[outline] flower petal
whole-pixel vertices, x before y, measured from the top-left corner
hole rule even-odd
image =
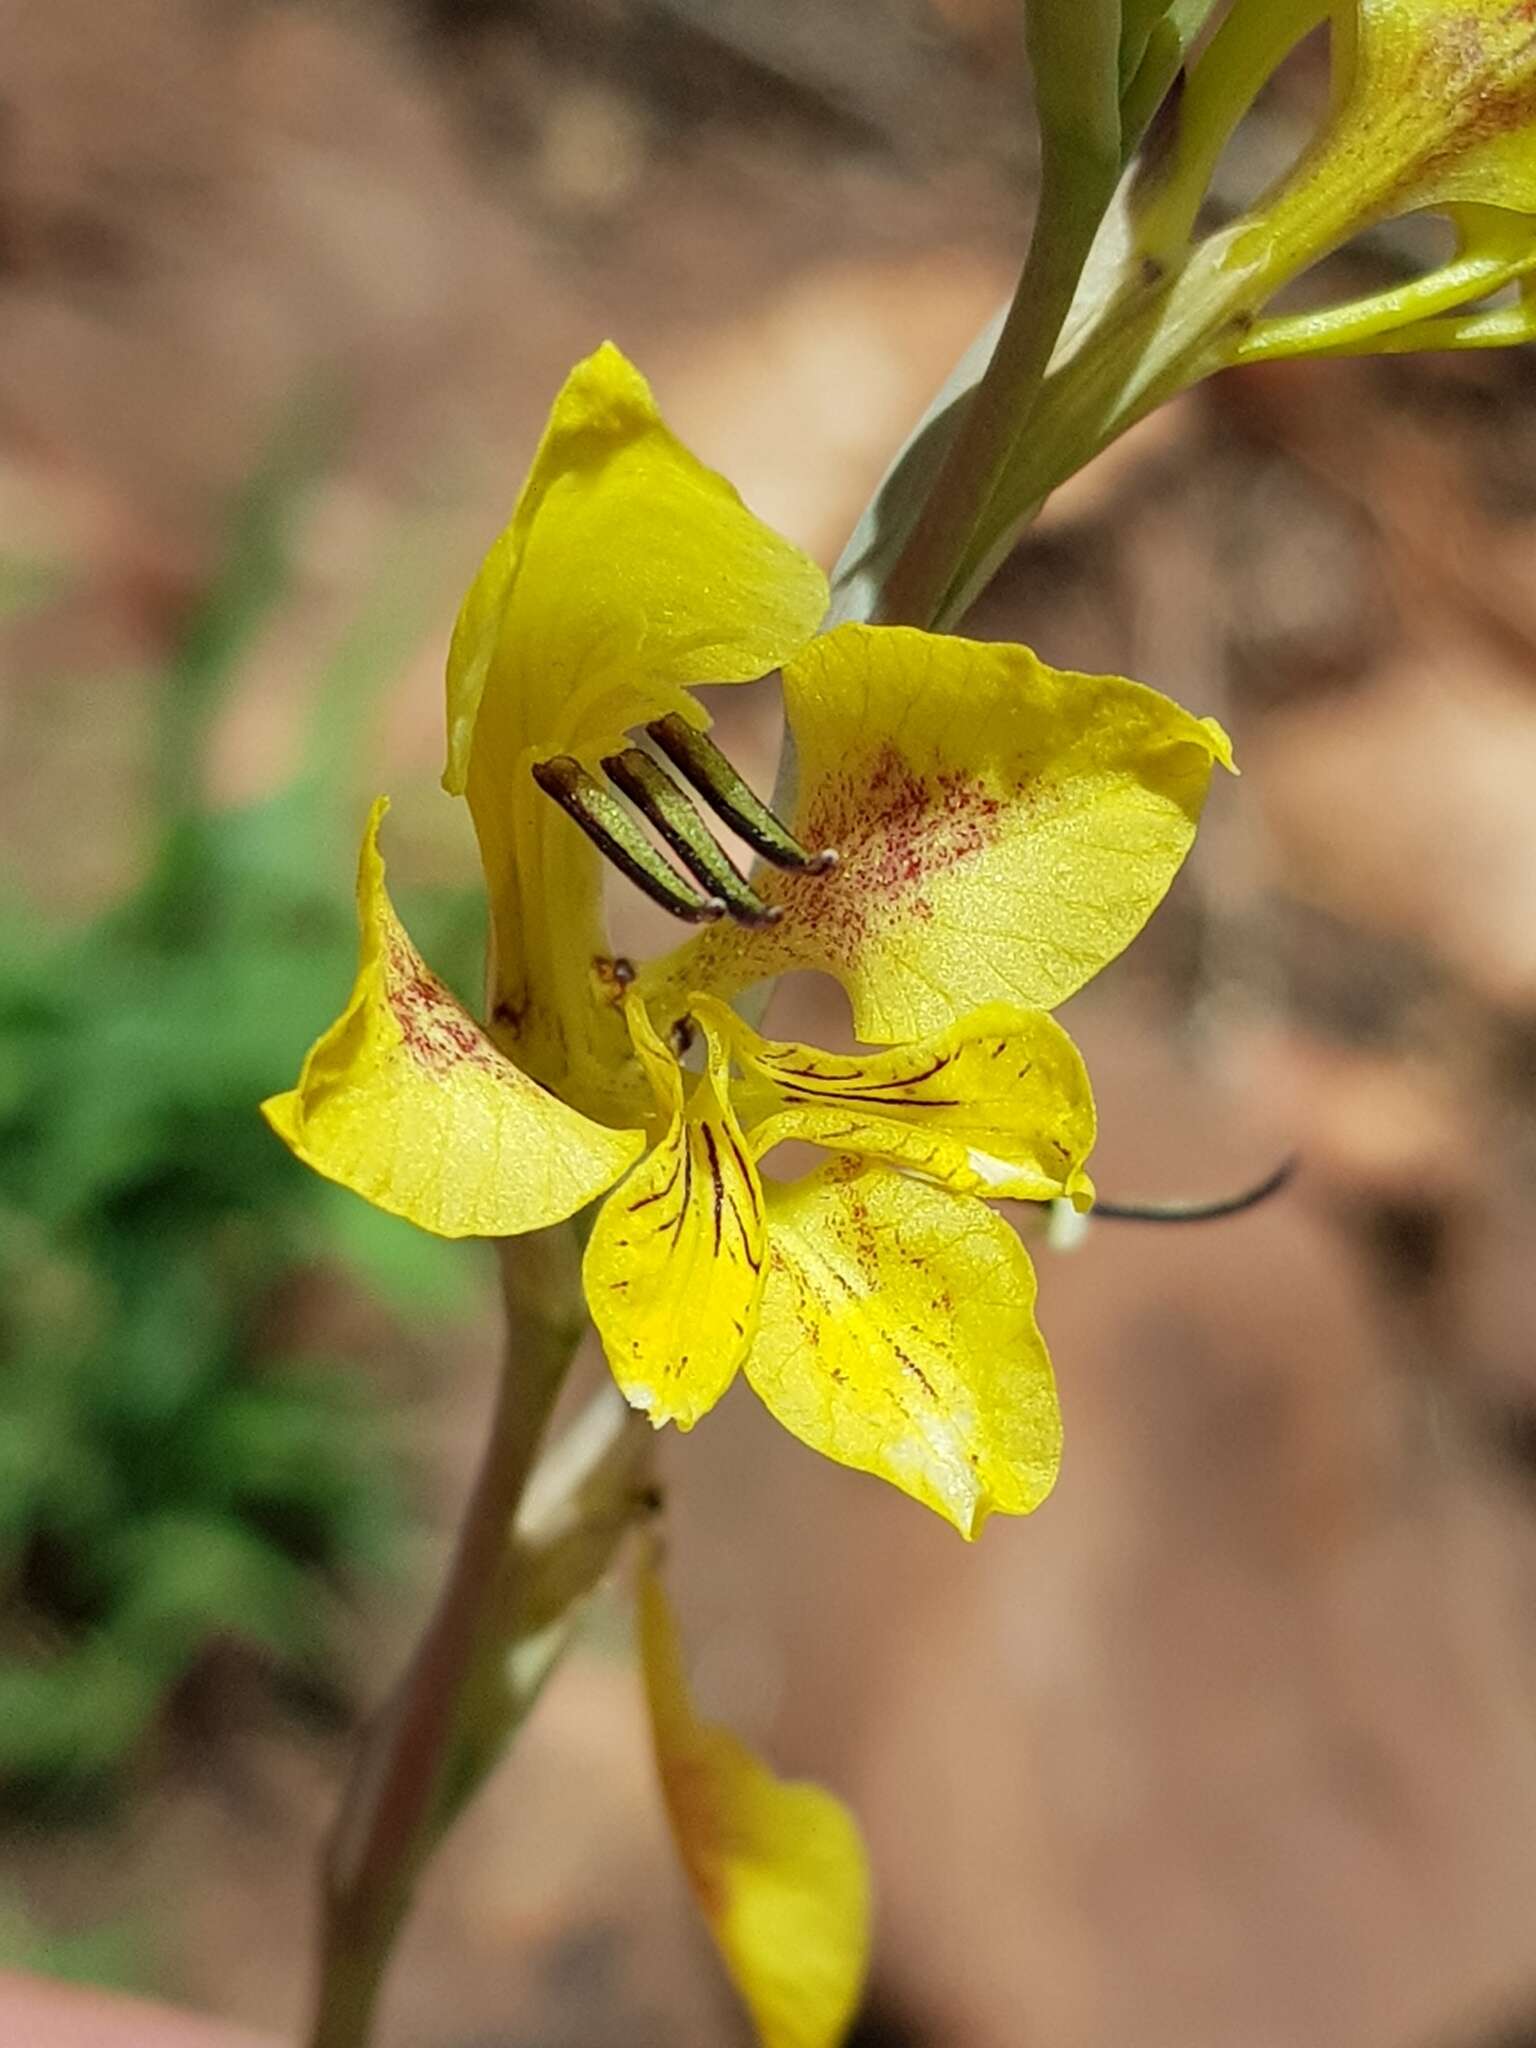
[[[1326,134],[1314,150],[1316,172],[1370,192],[1391,180],[1393,213],[1465,200],[1536,212],[1536,12],[1519,0],[1334,0],[1338,106]]]
[[[460,612],[448,669],[449,760],[444,782],[456,794],[468,787],[472,758],[494,752],[499,773],[510,774],[522,743],[557,752],[601,748],[628,728],[679,706],[679,687],[750,680],[777,666],[808,639],[826,610],[827,582],[815,563],[752,516],[729,483],[699,462],[666,428],[643,376],[609,343],[574,368],[555,402],[511,522],[489,552]],[[518,741],[510,750],[499,743],[511,730]]]
[[[869,1950],[870,1884],[866,1857],[855,1822],[843,1804],[817,1785],[779,1780],[729,1731],[698,1721],[688,1694],[674,1621],[658,1581],[647,1572],[640,1591],[640,1636],[653,1738],[668,1816],[688,1880],[732,1981],[752,2016],[762,2048],[836,2048],[851,2022],[866,1975]]]
[[[975,1536],[990,1513],[1027,1514],[1049,1493],[1059,1465],[1060,1421],[1051,1366],[1033,1317],[1034,1269],[1012,1229],[984,1203],[875,1166],[840,1159],[795,1184],[769,1186],[770,1260],[759,1332],[746,1366],[748,1381],[781,1423],[813,1448],[843,1464],[881,1476],[948,1519],[967,1539]]]
[[[1053,1009],[1127,946],[1165,893],[1192,842],[1215,760],[1231,766],[1229,743],[1219,727],[1132,680],[1054,671],[1024,647],[983,644],[906,629],[848,625],[814,642],[783,672],[786,701],[801,768],[795,834],[805,846],[837,848],[841,863],[833,873],[764,876],[760,893],[784,912],[780,921],[747,930],[720,922],[677,956],[676,976],[721,995],[787,967],[818,967],[840,978],[852,999],[858,1037],[882,1043],[920,1037],[991,1001]],[[652,1000],[671,994],[671,963],[642,979]]]
[[[441,1236],[511,1236],[565,1219],[611,1186],[644,1148],[642,1132],[610,1129],[583,1117],[537,1085],[502,1055],[422,960],[393,911],[377,841],[388,800],[380,798],[370,814],[360,857],[358,885],[361,955],[358,975],[345,1011],[308,1053],[296,1088],[262,1104],[268,1121],[301,1160],[379,1206]]]
[[[1096,1138],[1095,1112],[1086,1069],[1067,1033],[1046,1013],[988,1004],[942,1032],[896,1047],[847,1055],[762,1038],[716,1000],[699,997],[692,1013],[726,1037],[747,1078],[738,1095],[757,1157],[778,1141],[794,1139],[901,1167],[957,1192],[1029,1200],[1069,1197],[1085,1209],[1092,1201],[1092,1186],[1083,1166]]]
[[[696,460],[666,429],[644,380],[616,349],[606,344],[572,371],[557,399],[510,523],[486,556],[458,617],[447,669],[448,790],[469,796],[491,902],[493,1025],[522,1063],[541,1079],[598,1107],[601,1072],[622,1045],[610,1008],[593,1001],[590,966],[603,951],[600,860],[578,830],[530,780],[534,760],[574,752],[591,766],[628,728],[673,710],[703,726],[708,718],[683,692],[690,684],[749,680],[777,666],[809,638],[826,608],[826,580],[813,562],[750,515],[731,486]]]
[[[641,1167],[603,1205],[588,1243],[582,1274],[589,1307],[617,1382],[630,1404],[645,1411],[657,1426],[672,1420],[686,1431],[719,1400],[735,1376],[755,1333],[763,1288],[765,1230],[762,1186],[729,1097],[728,1053],[715,1031],[708,1031],[708,1067],[685,1104],[684,1072],[655,1036],[638,1001],[625,1006],[637,1046],[670,1122]]]

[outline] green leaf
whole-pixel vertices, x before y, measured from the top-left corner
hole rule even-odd
[[[1146,45],[1122,102],[1123,145],[1128,153],[1144,141],[1099,229],[1063,338],[1058,362],[1026,435],[1016,439],[956,575],[950,602],[956,613],[974,596],[1052,491],[1161,398],[1219,366],[1217,342],[1258,262],[1226,261],[1222,250],[1192,237],[1217,159],[1240,120],[1289,51],[1324,17],[1330,0],[1234,0],[1188,70],[1184,62],[1219,9],[1209,0],[1176,0],[1153,13]]]
[[[995,351],[1007,309],[1002,309],[983,327],[956,364],[887,469],[843,549],[831,576],[831,601],[826,626],[870,620],[877,614],[886,580],[938,478],[974,391]],[[775,804],[782,810],[787,792],[782,786],[775,794]]]
[[[70,1652],[42,1664],[0,1662],[0,1782],[8,1791],[19,1785],[45,1797],[49,1787],[66,1794],[73,1785],[89,1789],[121,1765],[124,1755],[143,1738],[156,1713],[159,1674],[124,1657],[107,1637],[97,1634]]]
[[[1166,269],[1185,257],[1219,157],[1261,90],[1290,51],[1328,16],[1329,0],[1237,0],[1195,66],[1158,140],[1132,199],[1134,252],[1143,259]]]
[[[139,1668],[159,1671],[163,1683],[174,1681],[220,1634],[254,1644],[282,1658],[313,1656],[322,1641],[321,1610],[316,1582],[254,1532],[222,1517],[169,1511],[126,1532],[114,1549],[112,1564],[123,1593],[112,1622],[115,1639]]]
[[[1169,0],[1123,0],[1118,71],[1119,90],[1122,95],[1144,58],[1151,35],[1168,11]]]
[[[205,1480],[204,1495],[211,1508],[263,1532],[268,1542],[291,1560],[327,1574],[384,1571],[394,1564],[399,1511],[390,1451],[381,1419],[371,1404],[367,1382],[355,1372],[291,1364],[248,1385],[235,1384],[201,1419],[190,1448],[192,1465]]]
[[[1132,23],[1124,23],[1121,0],[1027,0],[1025,32],[1047,178],[1056,159],[1098,184],[1118,170],[1120,158],[1119,94],[1122,36],[1137,37],[1136,19],[1159,11],[1142,0],[1131,0]]]
[[[154,1987],[146,1951],[145,1932],[136,1919],[123,1918],[59,1931],[44,1925],[29,1909],[19,1888],[0,1889],[0,1968],[127,1993],[149,1994]]]
[[[259,1118],[257,1101],[284,1083],[344,997],[357,963],[352,870],[361,725],[426,607],[435,566],[415,535],[321,672],[312,742],[299,780],[266,802],[214,812],[202,800],[206,738],[225,691],[290,588],[290,532],[323,450],[301,415],[235,509],[225,566],[178,646],[164,694],[161,771],[169,825],[149,882],[89,924],[60,926],[7,899],[0,906],[0,1407],[0,1576],[16,1617],[0,1670],[0,1780],[42,1817],[95,1813],[151,1737],[169,1690],[223,1639],[262,1647],[277,1677],[317,1670],[334,1617],[337,1577],[388,1568],[403,1515],[392,1454],[364,1374],[254,1365],[251,1345],[270,1342],[265,1305],[286,1275],[328,1247],[331,1215],[350,1199],[299,1170]],[[477,1300],[474,1259],[352,1205],[363,1220],[349,1251],[387,1294],[421,1314],[449,1314]],[[473,981],[484,909],[463,889],[420,894],[410,913],[450,971]]]
[[[40,1534],[83,1555],[100,1532],[125,1513],[124,1491],[110,1465],[64,1404],[34,1399],[28,1406],[13,1400],[0,1412],[0,1575],[12,1571],[28,1543]]]

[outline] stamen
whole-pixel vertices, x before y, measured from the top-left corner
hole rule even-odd
[[[766,860],[781,868],[822,874],[837,866],[838,854],[831,848],[812,853],[803,848],[754,792],[710,738],[675,712],[647,726],[647,733],[716,812],[734,830]]]
[[[614,865],[660,906],[686,922],[713,922],[723,914],[727,905],[717,896],[700,896],[688,886],[640,830],[628,810],[573,757],[561,755],[533,765],[532,775],[539,788],[552,797]]]
[[[1162,1224],[1202,1222],[1227,1217],[1257,1206],[1284,1188],[1296,1172],[1299,1160],[1294,1156],[1285,1160],[1260,1183],[1236,1195],[1207,1202],[1180,1202],[1153,1204],[1119,1203],[1096,1199],[1090,1214],[1097,1218]]]
[[[753,924],[776,921],[783,912],[763,902],[705,826],[693,806],[654,759],[641,748],[630,748],[604,759],[601,765],[614,783],[654,825],[686,867],[715,896],[723,900],[732,916],[742,923]]]

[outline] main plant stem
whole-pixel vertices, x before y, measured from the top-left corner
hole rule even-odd
[[[399,1686],[365,1737],[325,1851],[322,1874],[317,1998],[308,2048],[367,2048],[387,1964],[425,1862],[435,1844],[445,1767],[451,1757],[461,1700],[493,1601],[504,1588],[511,1527],[537,1452],[583,1328],[576,1242],[569,1225],[500,1245],[508,1337],[485,1452],[437,1604]]]

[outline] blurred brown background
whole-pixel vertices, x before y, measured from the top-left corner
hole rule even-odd
[[[983,604],[976,630],[1027,639],[1060,665],[1131,672],[1230,724],[1245,778],[1216,790],[1202,846],[1153,931],[1070,1012],[1102,1103],[1101,1190],[1132,1197],[1217,1193],[1300,1151],[1294,1189],[1242,1220],[1174,1232],[1100,1224],[1071,1256],[1042,1255],[1042,1315],[1061,1377],[1069,1453],[1054,1500],[970,1550],[909,1503],[806,1455],[739,1394],[689,1440],[667,1444],[677,1580],[703,1698],[789,1768],[825,1777],[859,1809],[878,1860],[881,1940],[867,2042],[958,2048],[1513,2048],[1536,2039],[1536,1348],[1536,468],[1536,374],[1520,356],[1254,369],[1174,406],[1060,494]],[[206,767],[212,796],[233,804],[281,781],[336,639],[379,581],[408,590],[357,792],[396,790],[395,869],[468,882],[468,830],[437,795],[440,655],[458,591],[505,512],[558,379],[606,333],[648,372],[674,427],[769,519],[830,563],[892,448],[1010,280],[1027,224],[1031,166],[1010,0],[432,0],[350,7],[223,0],[0,4],[0,502],[5,550],[69,565],[68,586],[7,618],[0,641],[0,854],[22,888],[60,917],[108,904],[138,873],[155,674],[218,562],[225,505],[296,403],[334,423],[299,525],[292,588],[245,658]],[[496,1341],[490,1306],[411,1328],[319,1264],[298,1306],[376,1398],[407,1482],[404,1563],[346,1596],[353,1685],[330,1715],[285,1713],[214,1656],[193,1719],[151,1742],[112,1815],[14,1816],[5,1838],[14,1961],[96,1975],[91,1929],[128,1927],[137,1984],[258,2026],[293,2029],[304,2006],[308,1861],[337,1786],[353,1715],[392,1675],[423,1602],[472,1459]],[[525,1745],[435,1872],[395,1977],[387,2037],[398,2048],[735,2040],[736,2022],[667,1860],[617,1602],[554,1683]],[[1266,101],[1229,170],[1237,191],[1295,143],[1318,85],[1316,52]],[[772,707],[733,699],[722,717],[740,758],[767,762]],[[1352,259],[1372,279],[1406,259],[1388,237]]]

